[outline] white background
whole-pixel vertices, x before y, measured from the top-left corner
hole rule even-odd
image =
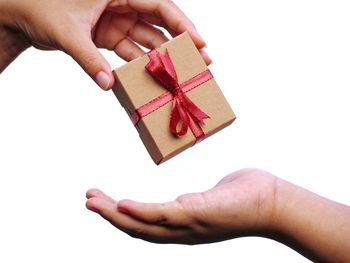
[[[226,174],[244,167],[258,167],[324,196],[343,203],[350,204],[349,183],[350,127],[349,123],[350,103],[349,87],[350,83],[350,7],[348,1],[297,0],[291,1],[180,1],[176,2],[195,23],[208,44],[208,52],[214,60],[211,70],[238,117],[232,126],[158,167],[153,164],[130,121],[112,92],[102,92],[67,55],[59,52],[46,52],[30,49],[25,52],[0,75],[0,262],[176,262],[309,262],[296,252],[276,242],[260,238],[242,238],[215,244],[195,246],[157,245],[134,239],[119,231],[98,216],[85,208],[85,191],[91,187],[98,187],[117,199],[130,198],[142,201],[168,201],[183,193],[208,189]],[[104,52],[114,68],[124,63],[112,53]]]

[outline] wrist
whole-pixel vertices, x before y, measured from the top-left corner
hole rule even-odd
[[[303,242],[305,237],[305,228],[312,224],[312,220],[307,213],[311,212],[307,210],[309,204],[305,205],[310,200],[309,192],[295,185],[281,179],[278,179],[276,186],[276,192],[274,202],[274,208],[268,226],[268,233],[266,233],[265,237],[273,239],[297,251],[310,259],[315,260],[315,254],[310,251],[305,243]]]
[[[289,224],[288,223],[291,217],[295,216],[294,213],[299,211],[294,211],[296,202],[295,197],[300,195],[300,192],[298,195],[298,191],[302,190],[302,189],[288,182],[281,179],[276,182],[276,188],[273,213],[272,212],[271,220],[269,225],[274,232],[281,234],[287,234]]]
[[[274,186],[270,194],[268,209],[265,210],[265,216],[261,217],[264,219],[259,225],[260,227],[258,231],[261,231],[261,233],[258,232],[258,235],[276,240],[277,241],[281,242],[280,238],[283,236],[283,239],[287,232],[285,221],[289,214],[291,209],[285,205],[290,203],[289,197],[295,189],[293,189],[293,185],[277,177],[274,177]]]
[[[269,237],[292,248],[313,261],[320,262],[349,262],[350,258],[349,254],[344,254],[344,251],[349,251],[350,247],[350,230],[347,226],[350,219],[350,208],[317,195],[302,188],[282,180],[281,179],[276,196],[274,215],[270,225],[272,230]]]

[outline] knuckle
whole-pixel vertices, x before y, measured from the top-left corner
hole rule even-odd
[[[194,221],[197,216],[196,210],[197,210],[195,202],[193,200],[194,194],[186,194],[179,196],[176,200],[177,202],[183,210],[186,215],[186,217],[190,219],[190,221]]]
[[[161,6],[162,5],[166,5],[173,4],[175,3],[171,0],[158,0],[159,5]]]
[[[96,57],[95,57],[91,55],[86,55],[88,56],[85,56],[83,61],[82,63],[84,68],[87,69],[91,69],[95,67],[97,61]]]
[[[149,38],[146,43],[146,46],[151,48],[155,48],[156,46],[156,42],[154,37],[150,38]]]
[[[155,223],[159,225],[167,225],[168,223],[168,219],[163,215],[158,216],[155,220]]]
[[[192,194],[182,194],[184,195],[180,195],[179,198],[178,196],[176,200],[182,205],[188,204],[188,202],[191,198]]]
[[[178,31],[180,31],[185,27],[184,20],[180,18],[177,18],[174,22],[174,29]]]
[[[208,209],[210,206],[209,202],[206,197],[205,193],[189,193],[191,194],[187,194],[177,197],[177,201],[181,206],[185,212],[188,219],[188,221],[192,223],[191,225],[193,226],[200,225],[207,225],[207,219]]]
[[[131,50],[129,50],[126,54],[126,60],[129,61],[130,61],[138,57],[138,55],[135,51]]]
[[[175,6],[175,3],[171,0],[166,0],[164,1],[167,5],[174,6]]]
[[[160,15],[161,11],[162,10],[166,10],[166,11],[170,9],[172,9],[176,6],[174,2],[171,0],[158,0],[157,5],[155,9],[155,10],[158,14],[156,15]]]

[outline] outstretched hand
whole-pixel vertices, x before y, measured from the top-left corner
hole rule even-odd
[[[247,235],[262,235],[268,231],[274,216],[275,198],[279,179],[264,171],[253,169],[245,169],[224,177],[214,188],[204,192],[187,194],[178,197],[175,201],[160,204],[150,203],[143,203],[127,200],[116,201],[99,190],[93,188],[87,192],[87,208],[98,213],[116,227],[134,237],[157,243],[171,243],[194,244],[214,242]]]
[[[99,214],[119,229],[134,237],[157,243],[167,243],[196,244],[214,242],[244,236],[261,236],[274,239],[294,249],[315,262],[350,262],[350,229],[349,225],[350,215],[350,207],[324,198],[261,170],[253,169],[243,169],[223,178],[216,186],[206,192],[186,194],[179,197],[174,201],[159,204],[153,203],[142,203],[129,200],[122,200],[118,202],[96,189],[92,189],[87,192],[87,208]]]
[[[25,49],[32,45],[37,48],[47,50],[62,50],[74,58],[80,65],[96,82],[103,90],[113,87],[114,81],[110,66],[106,60],[99,52],[97,48],[104,48],[113,51],[122,58],[129,61],[145,53],[139,45],[151,50],[168,40],[157,26],[165,28],[173,37],[187,30],[198,49],[202,49],[206,44],[196,30],[193,24],[173,2],[168,0],[130,0],[126,1],[108,0],[85,0],[81,1],[75,0],[68,1],[56,0],[38,0],[34,1],[22,0],[0,0],[0,72]],[[203,50],[202,55],[207,64],[211,63],[210,59]]]

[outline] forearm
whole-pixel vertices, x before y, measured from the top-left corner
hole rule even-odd
[[[331,201],[292,184],[282,181],[279,188],[278,196],[276,202],[276,212],[274,224],[278,234],[273,238],[289,246],[315,262],[350,262],[350,207]]]

